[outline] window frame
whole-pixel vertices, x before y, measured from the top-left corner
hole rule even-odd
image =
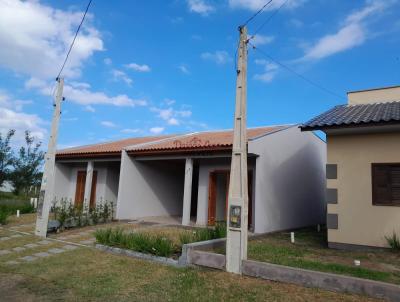
[[[371,176],[372,196],[372,205],[375,206],[383,206],[396,207],[400,207],[400,199],[399,202],[385,203],[383,203],[377,202],[376,193],[377,195],[374,179],[375,181],[375,172],[374,168],[376,167],[389,166],[395,166],[400,167],[400,162],[392,162],[388,163],[372,163],[371,166]]]

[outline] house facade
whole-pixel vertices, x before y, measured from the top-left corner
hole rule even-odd
[[[388,247],[385,237],[396,233],[400,236],[400,87],[390,87],[386,88],[348,92],[348,104],[335,107],[300,126],[303,131],[323,130],[326,134],[327,146],[327,221],[329,246],[335,248]]]
[[[133,220],[149,217],[175,216],[181,219],[182,224],[204,226],[226,219],[227,200],[229,184],[229,175],[233,136],[232,130],[199,132],[180,135],[135,138],[108,143],[59,150],[56,157],[55,197],[59,200],[65,198],[78,205],[83,204],[92,205],[103,200],[116,201],[116,218]],[[261,233],[318,224],[325,220],[326,207],[325,202],[325,170],[326,154],[325,143],[312,133],[301,132],[296,125],[259,127],[248,129],[249,220],[249,229],[257,233]]]

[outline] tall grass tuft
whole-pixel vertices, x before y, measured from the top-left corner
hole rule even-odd
[[[390,236],[385,236],[385,238],[388,244],[392,249],[396,251],[400,251],[400,238],[394,231],[393,234]]]
[[[101,244],[109,246],[113,246],[136,251],[155,255],[160,256],[169,257],[178,251],[178,247],[174,246],[173,242],[169,239],[164,237],[160,234],[152,235],[145,233],[137,232],[139,233],[128,233],[124,232],[121,228],[106,228],[108,229],[97,230],[95,233],[96,241]]]
[[[222,222],[217,222],[214,228],[203,228],[190,232],[190,231],[180,234],[179,238],[180,242],[182,245],[190,243],[204,241],[226,237],[226,222],[220,221]]]

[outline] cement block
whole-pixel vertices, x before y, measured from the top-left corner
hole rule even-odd
[[[189,263],[218,269],[225,269],[226,261],[226,259],[225,255],[218,254],[209,252],[194,250],[190,250],[189,253]]]
[[[51,256],[52,255],[46,252],[40,252],[33,255],[33,256],[41,258],[43,258]]]
[[[39,258],[32,256],[26,256],[19,259],[26,261],[27,262],[31,262],[36,260]]]
[[[34,248],[39,247],[39,245],[34,243],[32,243],[24,245],[26,248]]]
[[[11,253],[11,251],[7,250],[0,250],[0,257],[2,255],[6,255]]]
[[[48,252],[53,254],[57,254],[65,252],[65,250],[57,248],[51,248],[53,249],[49,249]]]
[[[21,252],[26,250],[26,248],[24,247],[17,247],[13,248],[13,251],[17,252]]]
[[[77,246],[71,245],[66,245],[62,247],[62,249],[67,250],[74,250],[78,248]]]

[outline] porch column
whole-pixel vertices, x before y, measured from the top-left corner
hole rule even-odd
[[[84,209],[88,209],[89,208],[91,193],[92,183],[94,166],[94,162],[92,161],[88,161],[86,173],[85,189],[84,194],[84,204],[83,202]]]
[[[192,189],[193,169],[193,159],[191,158],[186,158],[185,169],[184,193],[183,200],[183,208],[182,221],[182,225],[188,225],[190,224],[191,202]]]

